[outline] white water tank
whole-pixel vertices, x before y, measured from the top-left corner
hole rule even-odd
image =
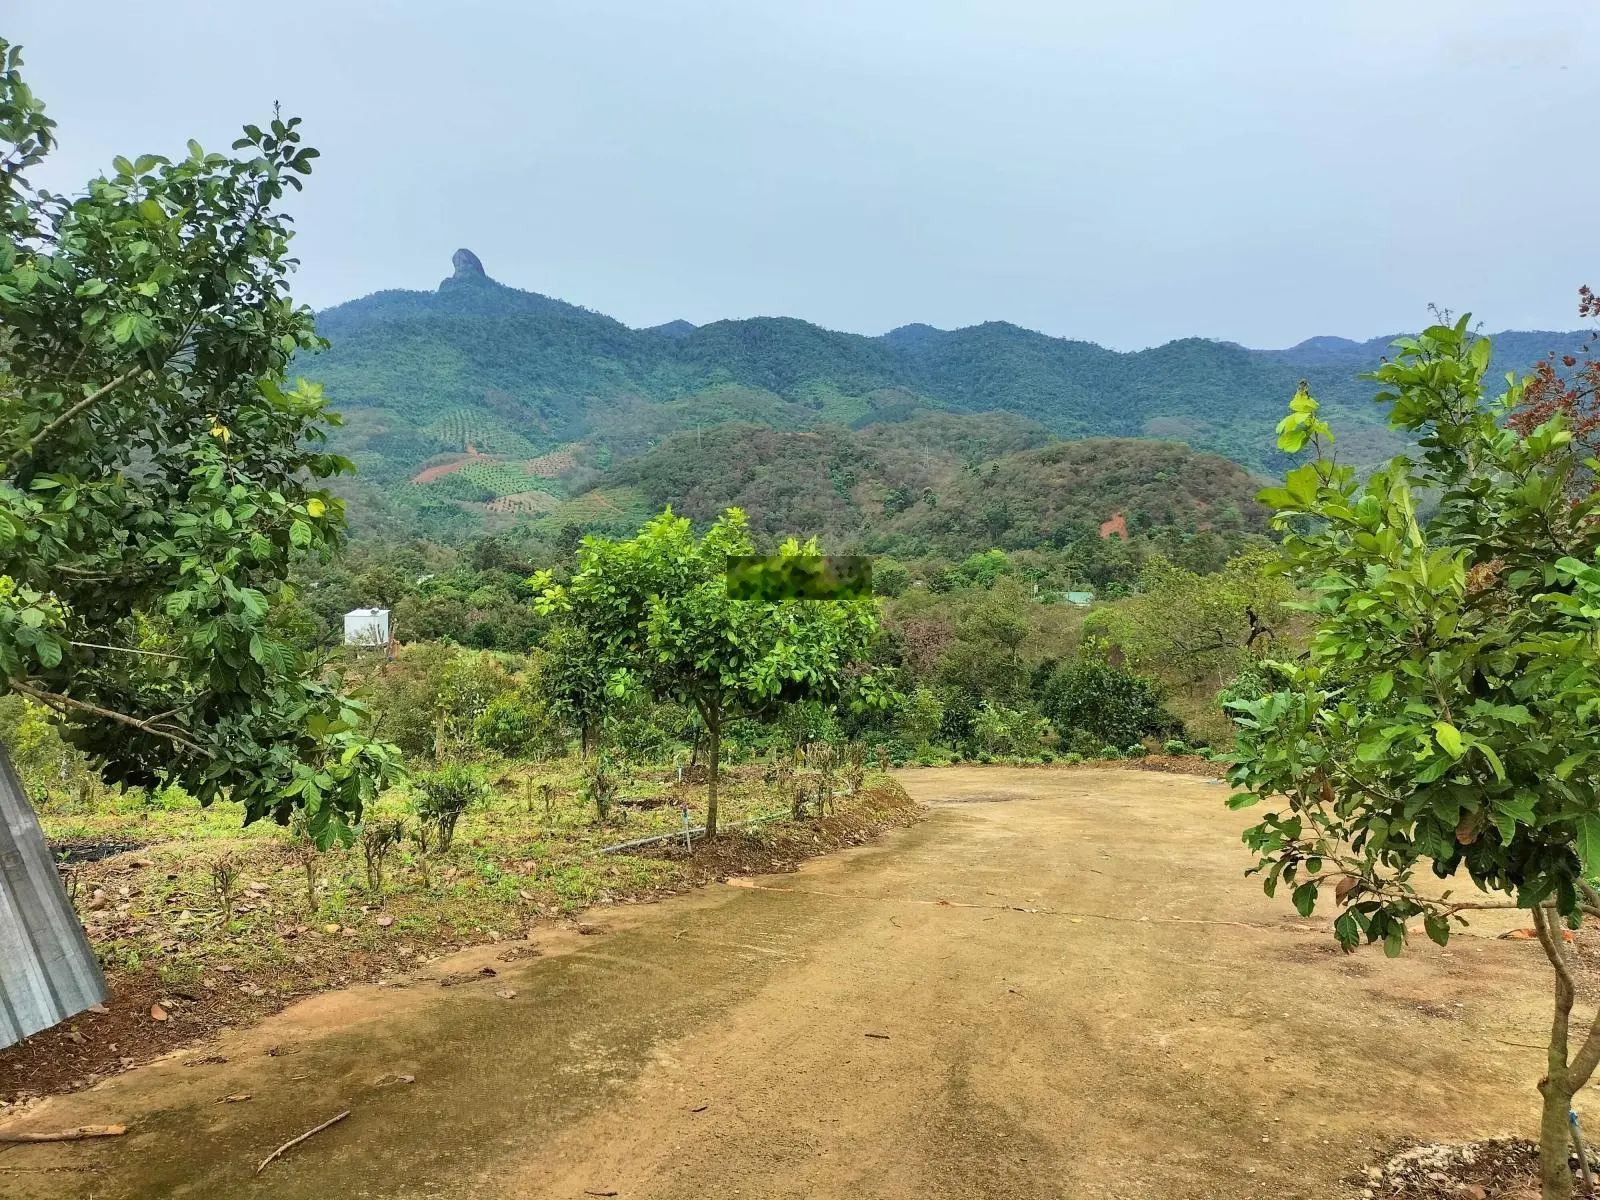
[[[377,608],[362,608],[348,612],[344,618],[344,645],[377,648],[387,648],[390,641],[390,610]]]

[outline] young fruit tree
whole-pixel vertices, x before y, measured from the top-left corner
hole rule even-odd
[[[641,688],[656,698],[694,707],[704,725],[708,749],[707,837],[717,836],[721,735],[729,722],[740,718],[775,719],[786,705],[809,699],[835,703],[849,686],[858,704],[886,703],[891,699],[872,677],[857,671],[878,628],[877,602],[869,594],[847,599],[741,599],[730,596],[727,581],[728,559],[754,554],[743,512],[729,508],[702,538],[668,508],[627,541],[588,538],[580,548],[576,572],[567,586],[553,585],[547,576],[534,576],[542,611],[557,615],[559,636],[592,648],[593,657],[583,674],[602,664],[604,681],[588,684],[617,699]],[[814,543],[800,544],[791,539],[780,548],[780,556],[817,555]]]
[[[1525,908],[1553,971],[1554,1004],[1539,1128],[1544,1200],[1572,1195],[1567,1148],[1571,1099],[1600,1065],[1600,1015],[1573,1031],[1576,963],[1564,937],[1600,904],[1600,668],[1600,498],[1562,413],[1522,432],[1507,423],[1523,399],[1525,381],[1512,381],[1498,400],[1484,400],[1490,343],[1471,334],[1464,318],[1395,343],[1396,358],[1374,372],[1393,425],[1416,438],[1418,455],[1398,458],[1363,482],[1326,452],[1332,436],[1303,384],[1279,430],[1279,446],[1292,454],[1312,445],[1316,455],[1260,497],[1276,509],[1289,576],[1311,595],[1312,645],[1302,660],[1272,664],[1278,688],[1259,699],[1232,702],[1240,734],[1231,776],[1234,808],[1263,803],[1272,809],[1245,834],[1269,895],[1282,885],[1305,916],[1324,898],[1338,910],[1334,933],[1348,952],[1364,940],[1398,956],[1414,919],[1442,946],[1466,909]],[[1432,516],[1418,516],[1421,493],[1437,502]]]
[[[243,805],[247,821],[304,808],[309,832],[321,844],[348,836],[365,803],[401,770],[395,749],[364,734],[364,712],[273,631],[291,565],[304,555],[328,556],[340,540],[344,506],[315,483],[350,466],[322,448],[330,415],[317,388],[285,381],[294,354],[319,347],[310,312],[288,296],[290,229],[277,203],[309,173],[316,151],[302,146],[296,118],[247,127],[229,155],[207,152],[191,140],[185,157],[123,159],[73,197],[31,189],[24,174],[52,148],[53,125],[20,76],[18,52],[0,41],[0,504],[0,685],[57,715],[68,738],[99,760],[108,779],[132,785],[179,784],[205,804],[225,794]]]

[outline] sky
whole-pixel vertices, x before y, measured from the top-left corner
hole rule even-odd
[[[181,153],[188,137],[219,150],[280,100],[323,154],[304,194],[289,205],[299,228],[296,297],[319,308],[387,287],[434,288],[458,246],[472,248],[495,279],[606,312],[633,325],[779,314],[872,335],[915,320],[949,328],[995,319],[1128,350],[1195,335],[1278,348],[1321,333],[1366,338],[1423,324],[1430,302],[1473,314],[1488,328],[1573,328],[1578,285],[1599,280],[1592,197],[1600,193],[1600,156],[1586,139],[1596,111],[1600,5],[1589,0],[483,0],[246,4],[233,0],[167,0],[156,8],[102,0],[8,0],[0,35],[25,47],[26,76],[59,124],[60,149],[33,180],[61,191],[79,187],[118,154]]]

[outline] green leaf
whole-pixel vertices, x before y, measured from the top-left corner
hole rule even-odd
[[[1403,923],[1396,922],[1385,936],[1383,946],[1384,954],[1390,958],[1396,958],[1401,955],[1405,947],[1405,929]]]
[[[1308,881],[1297,886],[1292,894],[1292,903],[1302,917],[1307,917],[1311,916],[1315,906],[1318,888],[1315,882]]]
[[[1593,879],[1600,878],[1600,815],[1590,813],[1579,817],[1576,826],[1576,847],[1586,878]]]
[[[1450,929],[1448,918],[1434,913],[1427,913],[1424,917],[1424,925],[1428,937],[1437,944],[1442,947],[1448,944]]]
[[[1454,758],[1459,758],[1463,752],[1463,744],[1461,732],[1451,723],[1444,721],[1434,723],[1435,738],[1440,747]]]
[[[1382,703],[1392,692],[1395,680],[1392,672],[1385,671],[1373,677],[1368,683],[1368,696],[1374,703]]]

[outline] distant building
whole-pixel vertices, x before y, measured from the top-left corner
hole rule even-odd
[[[1068,591],[1062,595],[1066,604],[1082,607],[1090,607],[1094,597],[1093,591]]]
[[[372,608],[351,610],[344,616],[344,645],[349,646],[359,646],[375,648],[387,648],[390,643],[390,613],[388,609]]]

